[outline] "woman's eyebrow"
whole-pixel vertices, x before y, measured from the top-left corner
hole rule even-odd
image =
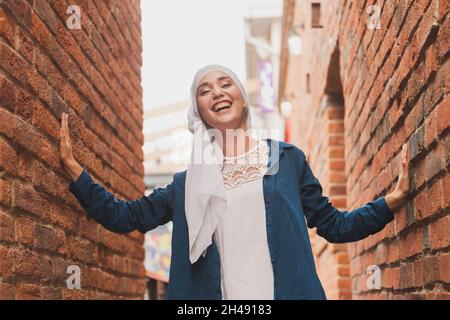
[[[221,81],[228,78],[228,79],[232,79],[230,77],[226,76],[222,76],[216,79],[219,81]],[[211,84],[209,82],[205,82],[203,83],[200,85],[199,85],[198,89],[199,89],[204,86],[207,85]]]

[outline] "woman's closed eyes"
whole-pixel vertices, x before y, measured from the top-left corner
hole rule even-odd
[[[231,84],[226,84],[222,85],[222,88],[227,88],[231,86]],[[207,93],[211,91],[209,90],[204,90],[206,91],[202,91],[201,94],[202,96]]]

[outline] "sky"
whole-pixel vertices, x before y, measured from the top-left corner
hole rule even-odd
[[[143,100],[144,110],[183,100],[189,99],[191,82],[196,71],[207,64],[222,64],[230,68],[242,79],[246,79],[245,68],[245,54],[244,25],[243,18],[248,12],[249,0],[141,0],[143,51],[142,84],[144,93]]]

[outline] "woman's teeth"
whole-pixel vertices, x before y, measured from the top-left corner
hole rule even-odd
[[[221,103],[220,103],[214,108],[215,112],[219,112],[225,109],[227,109],[231,107],[229,103],[225,102]]]
[[[225,107],[218,108],[216,112],[219,112],[226,109],[230,108],[229,104],[228,106],[223,106]]]

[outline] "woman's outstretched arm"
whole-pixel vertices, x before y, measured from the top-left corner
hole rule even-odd
[[[407,196],[408,185],[407,179],[408,164],[406,160],[406,151],[403,152],[402,168],[397,187],[394,192],[371,201],[360,207],[350,211],[340,211],[333,207],[328,197],[322,194],[322,188],[320,183],[313,173],[305,157],[304,158],[303,175],[301,181],[301,197],[303,209],[307,220],[308,227],[312,228],[317,226],[317,233],[332,243],[341,243],[357,241],[365,238],[382,230],[386,224],[393,220],[394,216],[394,210],[404,202]]]
[[[72,180],[69,186],[69,191],[73,193],[84,210],[93,218],[107,229],[114,232],[121,233],[127,233],[136,229],[142,232],[146,232],[170,221],[172,216],[174,198],[173,183],[163,188],[156,188],[151,195],[142,197],[136,200],[130,201],[118,200],[102,186],[94,181],[91,177],[78,163],[73,156],[68,126],[68,115],[64,113],[62,116],[60,134],[60,152],[61,160],[65,169],[70,176]]]

